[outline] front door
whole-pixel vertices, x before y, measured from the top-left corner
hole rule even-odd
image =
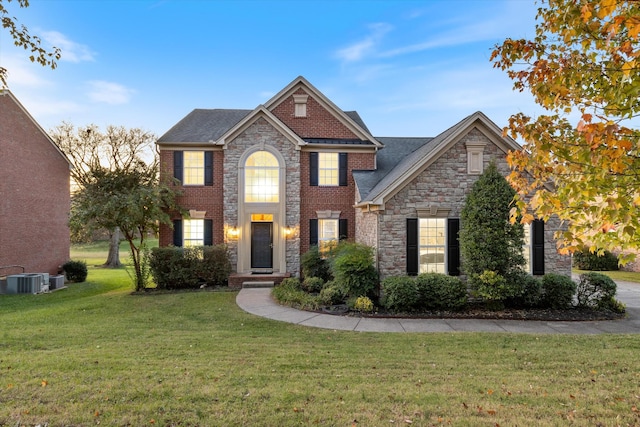
[[[273,223],[269,222],[251,222],[251,269],[271,269],[273,266],[273,237],[272,235]]]

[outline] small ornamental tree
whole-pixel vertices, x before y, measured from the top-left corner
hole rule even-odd
[[[479,283],[480,276],[487,271],[491,271],[513,283],[509,278],[522,270],[526,262],[523,255],[524,231],[522,224],[513,224],[509,221],[511,205],[515,192],[504,177],[498,171],[496,165],[492,162],[474,184],[466,199],[465,204],[461,212],[461,227],[459,236],[462,259],[462,269],[468,275],[470,283],[473,287]],[[489,292],[490,299],[503,300],[514,295],[518,291],[511,286],[502,286],[500,292]]]

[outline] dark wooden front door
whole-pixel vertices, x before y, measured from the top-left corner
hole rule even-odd
[[[273,244],[272,233],[273,223],[269,222],[251,222],[251,268],[269,269],[273,267]]]

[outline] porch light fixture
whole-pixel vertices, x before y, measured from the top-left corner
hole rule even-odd
[[[227,233],[229,238],[233,239],[237,239],[239,235],[239,230],[238,228],[234,226],[231,226],[227,228]]]

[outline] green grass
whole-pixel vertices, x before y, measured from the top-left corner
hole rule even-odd
[[[599,271],[596,273],[601,273],[610,277],[614,280],[626,281],[640,283],[640,273],[636,272],[620,271]],[[574,269],[573,272],[577,274],[587,273],[588,271]]]
[[[106,261],[109,245],[109,240],[102,240],[84,244],[76,244],[72,246],[71,255],[70,253],[72,259],[85,261],[89,265],[102,265]],[[129,264],[130,249],[129,244],[125,239],[120,242],[120,259],[123,264]],[[158,238],[152,238],[145,241],[150,248],[158,246]]]
[[[248,315],[235,305],[235,292],[192,292],[133,295],[131,282],[124,269],[113,270],[91,267],[87,283],[71,284],[66,290],[42,295],[0,295],[0,426],[50,425],[169,426],[348,426],[431,425],[488,426],[640,425],[638,386],[640,379],[637,360],[640,349],[639,337],[628,335],[581,336],[468,333],[360,333],[313,329]]]

